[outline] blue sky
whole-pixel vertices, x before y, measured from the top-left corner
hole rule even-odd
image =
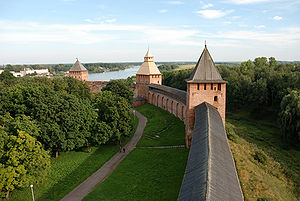
[[[178,1],[150,0],[52,0],[0,0],[0,64],[53,63],[74,63],[76,56],[83,62],[111,62],[142,61],[147,48],[148,43],[156,61],[195,61],[199,58],[206,40],[214,61],[243,61],[261,56],[273,56],[278,60],[300,60],[300,0],[228,0],[212,1],[182,0]]]

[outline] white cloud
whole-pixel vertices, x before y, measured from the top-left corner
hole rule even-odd
[[[195,12],[199,14],[203,17],[209,19],[215,19],[223,17],[233,12],[233,10],[199,10],[201,11],[197,11]]]
[[[108,23],[112,23],[116,22],[116,19],[114,18],[112,19],[107,19],[106,22]]]
[[[206,9],[214,6],[212,5],[214,4],[209,3],[207,4],[206,4],[201,7],[202,9]]]
[[[90,19],[84,19],[84,21],[91,23],[95,22],[94,21]]]
[[[255,25],[254,27],[258,29],[266,28],[265,27],[265,25]]]
[[[161,13],[167,13],[169,11],[165,9],[162,9],[158,11]]]
[[[225,1],[230,3],[237,4],[252,4],[259,3],[268,2],[272,0],[227,0]]]
[[[282,20],[283,18],[279,16],[274,16],[273,19],[279,21],[277,20]]]
[[[174,5],[181,5],[185,3],[181,1],[169,1],[166,3]]]
[[[227,25],[228,25],[233,23],[230,21],[225,21],[224,24]]]
[[[2,30],[0,34],[0,44],[3,43],[48,43],[46,42],[56,43],[82,44],[107,43],[114,42],[122,38],[122,41],[128,41],[136,43],[145,43],[144,39],[147,39],[151,42],[163,42],[167,44],[177,44],[179,40],[182,42],[193,41],[192,38],[198,34],[199,30],[190,30],[186,28],[175,28],[155,26],[137,25],[124,25],[107,23],[79,24],[41,24],[33,22],[26,22],[6,21],[0,20],[0,26]],[[126,38],[123,36],[129,33],[129,34]]]

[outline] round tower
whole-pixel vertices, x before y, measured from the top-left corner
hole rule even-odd
[[[147,85],[152,84],[157,84],[161,85],[162,83],[162,75],[154,62],[154,58],[151,54],[149,48],[144,58],[144,61],[139,69],[136,74],[136,83],[137,97],[146,99],[147,101],[148,95],[148,90],[149,90]]]

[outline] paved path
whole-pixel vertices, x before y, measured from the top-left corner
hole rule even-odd
[[[151,148],[158,149],[173,148],[178,148],[187,147],[184,145],[175,145],[171,146],[153,146],[139,147],[137,148],[146,148],[153,149]]]
[[[126,152],[124,153],[119,153],[119,152],[116,154],[109,160],[99,169],[89,177],[82,183],[79,185],[63,198],[61,201],[80,201],[86,196],[93,190],[95,186],[104,180],[122,161],[135,147],[137,143],[141,137],[147,121],[147,118],[143,116],[143,115],[136,111],[135,112],[135,113],[139,120],[139,123],[135,133],[131,140],[125,145]]]

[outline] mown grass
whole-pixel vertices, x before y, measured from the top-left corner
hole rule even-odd
[[[53,158],[51,160],[51,169],[45,180],[40,183],[34,185],[34,192],[36,200],[43,201],[54,201],[59,200],[71,191],[93,173],[97,170],[108,160],[116,153],[120,150],[118,145],[105,145],[97,147],[92,147],[89,154],[85,148],[79,151],[73,151],[62,153],[60,155],[57,159]],[[15,201],[19,201],[32,200],[30,187],[22,189],[16,190],[11,194],[11,200]],[[138,123],[138,119],[133,117],[133,122],[134,128],[131,133],[130,136],[134,134]],[[128,141],[128,138],[123,140]]]
[[[128,200],[133,201],[144,201],[177,200],[185,169],[188,157],[189,150],[185,148],[158,149],[152,148],[143,148],[140,146],[150,146],[173,145],[184,144],[184,124],[178,119],[171,114],[159,108],[148,104],[136,107],[136,109],[141,113],[148,118],[147,124],[144,132],[143,137],[140,141],[139,146],[128,155],[124,160],[105,181],[97,186],[94,191],[89,194],[84,200],[87,201],[101,200],[118,201]],[[151,139],[146,138],[150,135],[151,136],[159,135],[159,138]]]
[[[135,109],[148,118],[147,124],[142,137],[136,146],[157,146],[178,145],[185,145],[185,130],[183,122],[178,118],[166,111],[158,107],[148,104],[139,106]]]
[[[168,149],[155,149],[137,148],[126,157],[126,158],[103,183],[96,187],[94,191],[84,198],[84,201],[104,200],[111,201],[121,200],[140,201],[155,201],[164,200],[168,201],[177,199],[183,176],[185,169],[188,152],[188,150],[184,148]]]
[[[232,140],[228,140],[230,145],[235,161],[241,185],[244,194],[245,200],[255,201],[260,198],[269,198],[269,200],[287,200],[291,201],[300,199],[300,191],[299,187],[300,177],[300,151],[299,147],[294,147],[286,144],[282,141],[280,131],[276,124],[276,121],[268,116],[262,119],[253,119],[248,111],[242,111],[241,112],[229,113],[226,118],[226,127],[233,127],[235,137],[231,136]],[[258,158],[257,155],[260,155],[263,159]]]

